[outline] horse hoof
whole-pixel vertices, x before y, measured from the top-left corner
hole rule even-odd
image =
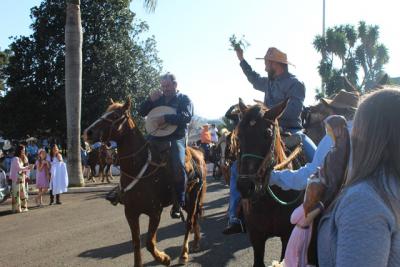
[[[187,265],[188,261],[188,258],[181,258],[183,257],[179,258],[178,265]]]
[[[161,252],[160,255],[161,258],[160,263],[166,266],[169,266],[171,262],[171,258],[164,252]]]

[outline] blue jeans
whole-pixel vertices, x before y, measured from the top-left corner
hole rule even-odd
[[[186,140],[184,136],[183,138],[176,140],[171,140],[171,150],[170,155],[172,163],[172,168],[174,176],[174,185],[175,191],[177,195],[177,200],[182,207],[185,203],[185,191],[187,179],[187,175],[185,169],[185,158]]]
[[[241,223],[240,219],[237,216],[237,211],[240,200],[240,194],[238,190],[237,189],[237,179],[238,175],[237,162],[235,160],[231,167],[230,188],[229,208],[228,210],[229,220],[229,224]]]
[[[315,152],[317,148],[313,141],[301,130],[297,129],[285,129],[292,134],[297,134],[301,136],[304,152],[308,162],[312,162]]]

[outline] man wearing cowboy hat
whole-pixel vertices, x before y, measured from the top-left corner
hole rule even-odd
[[[174,184],[175,193],[173,206],[171,212],[171,218],[180,218],[181,213],[181,209],[185,204],[185,192],[187,177],[184,164],[185,164],[186,134],[189,123],[193,115],[193,106],[191,101],[188,96],[177,91],[177,82],[175,77],[172,73],[167,73],[160,78],[161,90],[153,92],[147,100],[140,106],[139,113],[142,116],[149,116],[152,110],[158,107],[169,107],[174,110],[173,114],[153,116],[146,127],[148,132],[150,141],[161,142],[170,142],[171,146],[170,153],[170,158],[172,165],[172,170],[175,175]],[[171,125],[176,127],[169,127]]]
[[[271,108],[287,99],[289,99],[286,109],[279,119],[279,124],[285,132],[296,133],[301,137],[304,151],[308,161],[312,161],[316,147],[312,140],[305,135],[302,131],[301,113],[303,108],[303,104],[305,96],[305,88],[303,83],[298,80],[295,76],[288,72],[288,64],[292,65],[287,59],[287,55],[281,51],[274,47],[270,47],[267,51],[266,55],[262,58],[256,59],[263,59],[265,64],[265,70],[268,74],[268,77],[262,77],[254,71],[244,58],[243,51],[240,47],[236,47],[235,50],[242,69],[247,78],[254,88],[265,93],[264,100],[264,104],[269,108]],[[229,219],[229,226],[223,230],[223,234],[232,234],[242,232],[244,228],[241,221],[234,216]],[[235,206],[230,206],[233,215],[239,202],[240,195],[231,192],[230,199],[231,203],[236,203]],[[231,182],[235,185],[237,178],[237,171],[231,171]]]
[[[265,93],[264,100],[264,104],[269,108],[271,108],[287,99],[289,99],[286,109],[279,119],[279,125],[286,131],[292,133],[297,133],[301,136],[303,144],[303,148],[309,162],[312,160],[316,147],[312,140],[305,135],[302,131],[301,113],[303,108],[303,104],[305,96],[305,88],[304,84],[288,71],[288,64],[292,65],[287,59],[287,55],[281,51],[274,47],[270,47],[263,58],[256,58],[259,59],[263,59],[265,64],[265,70],[268,74],[268,77],[262,77],[254,71],[244,58],[242,49],[239,47],[235,49],[237,56],[240,61],[240,65],[247,78],[254,88]]]

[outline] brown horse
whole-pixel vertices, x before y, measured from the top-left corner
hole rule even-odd
[[[109,184],[113,178],[111,171],[111,165],[116,165],[116,162],[113,150],[108,147],[105,143],[102,143],[100,147],[96,149],[91,150],[88,154],[88,163],[90,170],[88,177],[88,181],[96,182],[95,178],[96,170],[96,166],[99,165],[98,175],[100,178],[101,182],[107,181]]]
[[[105,114],[85,130],[85,138],[92,142],[100,140],[106,141],[111,139],[117,141],[121,173],[120,186],[122,193],[121,199],[125,206],[125,216],[131,229],[134,251],[134,267],[142,266],[140,239],[139,215],[144,214],[149,215],[149,222],[146,246],[147,250],[152,254],[155,260],[161,264],[170,265],[170,256],[156,248],[156,235],[160,220],[162,209],[172,203],[172,181],[173,177],[169,162],[164,161],[162,155],[144,137],[136,125],[130,114],[131,102],[129,98],[124,104],[112,102]],[[206,165],[201,152],[191,148],[186,149],[186,170],[190,178],[187,185],[187,197],[185,209],[187,213],[185,236],[179,263],[184,264],[188,263],[189,241],[189,233],[194,231],[194,249],[199,249],[200,233],[199,221],[202,211],[202,206],[206,190]]]
[[[264,266],[264,257],[265,243],[267,239],[275,236],[280,237],[282,243],[281,260],[283,259],[285,251],[293,226],[290,222],[290,216],[294,209],[302,203],[303,196],[303,192],[297,191],[284,191],[276,186],[269,187],[269,174],[272,169],[279,168],[276,166],[287,166],[291,164],[286,157],[284,144],[282,143],[279,131],[279,126],[277,120],[286,107],[287,101],[269,110],[262,104],[258,104],[248,108],[241,100],[239,106],[244,115],[238,125],[238,140],[239,144],[238,167],[239,174],[237,184],[238,189],[242,197],[242,205],[244,212],[247,230],[254,252],[254,266]]]

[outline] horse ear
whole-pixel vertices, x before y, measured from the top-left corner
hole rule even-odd
[[[271,120],[274,120],[279,118],[283,113],[288,103],[289,99],[287,97],[287,99],[280,103],[275,106],[269,110],[264,114],[264,118]]]
[[[257,104],[264,106],[264,102],[256,99],[253,99],[253,101]]]
[[[114,102],[112,98],[109,99],[111,105],[115,103]]]
[[[239,98],[239,108],[241,112],[241,113],[245,113],[247,110],[247,106],[246,106],[241,98]]]
[[[131,98],[132,97],[128,96],[123,107],[125,110],[130,110],[131,106]]]

